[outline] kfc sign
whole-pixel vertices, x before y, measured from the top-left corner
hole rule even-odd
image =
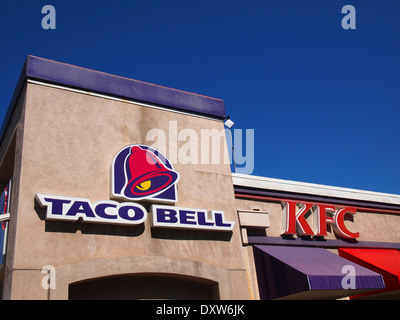
[[[295,235],[323,237],[327,236],[327,225],[332,225],[334,232],[339,236],[346,239],[355,239],[359,237],[359,232],[353,233],[345,226],[345,218],[348,216],[354,216],[356,213],[356,209],[352,207],[337,208],[333,205],[323,204],[318,204],[294,201],[283,201],[283,226],[282,235]],[[313,214],[313,229],[309,224],[306,219],[309,214]]]

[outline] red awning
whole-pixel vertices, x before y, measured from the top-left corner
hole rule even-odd
[[[382,298],[400,298],[400,251],[388,249],[352,249],[338,248],[339,255],[347,259],[382,275],[384,280],[386,289],[370,293],[370,294],[374,294],[374,298],[379,298],[378,292]]]

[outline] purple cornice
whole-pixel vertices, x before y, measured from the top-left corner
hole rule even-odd
[[[33,56],[27,56],[25,63],[22,69],[21,74],[0,130],[0,138],[2,140],[12,114],[26,80],[31,79],[72,88],[108,95],[129,100],[151,104],[169,109],[186,112],[193,114],[201,115],[223,120],[225,117],[225,109],[223,100],[161,86],[118,76],[71,65]]]

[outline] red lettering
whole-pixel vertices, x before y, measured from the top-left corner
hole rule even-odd
[[[335,213],[334,218],[334,223],[333,228],[334,226],[334,231],[340,236],[347,239],[355,239],[359,237],[359,232],[355,233],[350,232],[345,225],[344,220],[345,215],[348,214],[352,215],[356,214],[356,209],[354,208],[343,208]]]
[[[293,235],[295,234],[312,236],[314,233],[309,225],[306,220],[305,215],[312,207],[314,205],[311,203],[304,203],[296,214],[296,207],[297,201],[286,201],[284,207],[283,224],[285,228],[282,235]]]
[[[314,231],[316,232],[316,236],[323,236],[321,237],[327,236],[327,224],[332,224],[334,223],[333,216],[335,212],[335,207],[331,205],[326,205],[318,204],[317,206],[317,210],[316,217],[314,217]]]
[[[292,201],[285,201],[283,204],[283,229],[281,235],[296,235],[317,236],[324,237],[328,235],[327,230],[327,225],[333,225],[334,232],[340,237],[348,239],[355,239],[359,237],[359,233],[353,233],[347,228],[344,222],[345,216],[348,214],[352,216],[356,213],[356,208],[348,207],[336,211],[334,205],[320,204],[315,205],[312,203]],[[317,206],[313,217],[314,223],[314,230],[311,228],[306,219],[306,214],[310,211],[313,206]],[[298,208],[299,204],[303,205],[299,208]]]

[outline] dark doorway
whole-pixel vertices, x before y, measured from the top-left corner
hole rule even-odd
[[[98,300],[139,299],[176,299],[191,300],[202,299],[206,300],[215,299],[219,299],[218,284],[210,280],[203,279],[192,277],[181,277],[176,275],[162,274],[138,274],[130,275],[113,276],[102,278],[92,279],[85,281],[74,283],[69,285],[69,300],[87,300],[94,299]]]

